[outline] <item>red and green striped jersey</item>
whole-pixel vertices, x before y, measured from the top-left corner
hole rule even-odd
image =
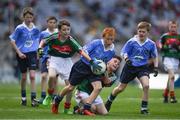
[[[160,41],[162,45],[162,47],[161,52],[163,57],[167,57],[180,58],[180,34],[176,34],[166,33],[162,35]]]
[[[75,53],[80,51],[81,50],[81,46],[78,44],[74,38],[70,36],[65,40],[60,40],[60,35],[57,31],[57,33],[55,33],[44,39],[46,46],[47,44],[49,48],[48,49],[48,54],[51,56],[61,57],[65,58],[72,57]]]

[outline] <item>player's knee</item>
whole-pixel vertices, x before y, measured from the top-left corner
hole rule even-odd
[[[22,76],[22,81],[26,81],[26,77]]]
[[[172,81],[174,81],[175,77],[173,76],[171,76],[170,79]]]
[[[68,91],[72,92],[74,90],[74,86],[68,85],[67,88],[68,86]]]
[[[42,80],[46,80],[47,78],[47,76],[46,75],[42,75]]]
[[[107,111],[103,111],[99,114],[102,115],[107,115],[109,113]]]
[[[53,80],[56,79],[56,76],[52,75],[49,75],[49,80]]]
[[[125,87],[119,86],[116,88],[117,93],[118,92],[119,93],[125,90]]]
[[[150,89],[149,88],[149,85],[143,85],[143,89],[146,90]]]
[[[35,80],[35,75],[30,75],[30,80]]]

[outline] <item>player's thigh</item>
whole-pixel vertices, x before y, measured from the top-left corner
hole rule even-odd
[[[101,104],[95,105],[96,109],[96,113],[102,115],[104,115],[108,113],[108,111],[106,109],[104,104],[102,102]]]
[[[143,76],[139,78],[140,84],[141,82],[142,87],[146,87],[149,86],[149,77],[147,76]]]
[[[49,77],[56,77],[57,73],[55,69],[50,67],[48,70],[48,73]]]

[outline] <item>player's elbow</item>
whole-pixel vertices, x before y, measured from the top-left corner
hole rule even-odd
[[[93,91],[98,92],[100,92],[102,90],[102,86],[96,86],[93,90]]]

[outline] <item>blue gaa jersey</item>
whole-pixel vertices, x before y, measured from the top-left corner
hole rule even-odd
[[[145,65],[147,64],[149,59],[152,58],[153,58],[157,57],[158,53],[157,52],[157,48],[155,42],[154,42],[148,38],[146,39],[144,43],[140,43],[140,42],[137,36],[134,37],[127,41],[127,42],[124,46],[121,51],[121,54],[122,56],[127,55],[128,57],[128,59],[132,61],[132,65],[135,66],[140,66]]]
[[[31,29],[26,26],[25,23],[21,23],[23,24],[18,25],[13,33],[9,36],[12,41],[15,41],[16,45],[21,52],[24,53],[32,52],[37,51],[39,44],[39,38],[40,32],[34,24],[33,23],[33,27]]]
[[[53,33],[52,31],[51,33],[48,29],[45,30],[40,33],[40,40],[39,38],[40,41],[38,42],[41,42],[41,40],[49,36],[54,33],[58,32],[58,29],[54,29]],[[42,62],[48,58],[48,46],[47,45],[43,48],[44,54],[41,59],[41,63]]]
[[[114,48],[114,44],[113,44],[107,48],[105,49],[104,43],[103,39],[98,39],[94,40],[85,46],[84,45],[83,49],[92,59],[97,58],[95,59],[100,59],[104,61],[106,64],[110,59],[111,61],[111,59],[115,54]],[[85,58],[81,56],[81,60],[88,65],[89,65],[89,63]]]

